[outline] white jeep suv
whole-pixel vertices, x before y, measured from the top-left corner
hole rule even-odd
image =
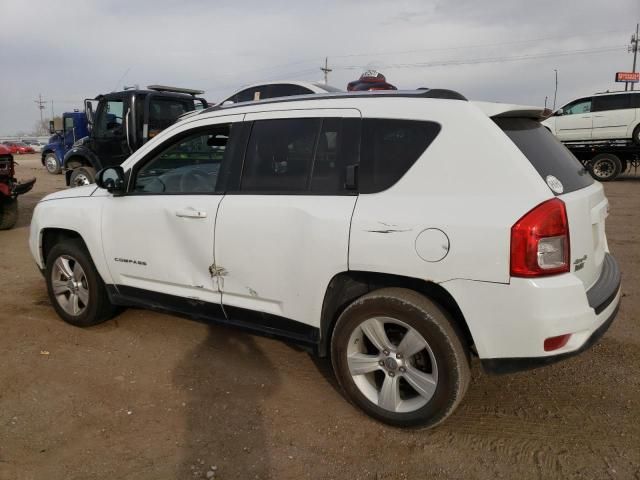
[[[329,357],[346,397],[376,419],[398,426],[435,426],[451,414],[462,399],[470,381],[470,357],[476,354],[488,372],[508,372],[548,364],[586,349],[604,333],[615,316],[620,298],[620,271],[608,251],[605,230],[608,203],[600,183],[594,182],[575,158],[539,122],[542,109],[466,101],[460,94],[445,90],[317,95],[209,108],[170,127],[133,154],[123,165],[99,171],[96,184],[51,194],[38,204],[31,223],[30,249],[43,274],[54,309],[65,321],[83,327],[111,318],[120,306],[146,307],[228,325],[300,345],[322,357]]]
[[[557,110],[547,119],[542,123],[563,142],[575,142],[596,140],[632,140],[635,144],[640,144],[640,91],[628,91],[624,92],[604,93],[578,99],[572,101]]]

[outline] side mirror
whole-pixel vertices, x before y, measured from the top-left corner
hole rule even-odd
[[[49,134],[52,135],[56,133],[55,130],[54,121],[52,120],[50,121],[49,122]]]
[[[85,102],[85,113],[87,120],[88,125],[93,125],[93,102],[96,100],[89,99],[85,99],[84,104]]]
[[[554,115],[556,116],[560,116],[564,115],[564,110],[561,108],[557,110]]]
[[[123,168],[120,166],[114,166],[110,167],[107,167],[99,171],[96,176],[95,182],[98,187],[105,189],[109,192],[115,194],[123,194],[125,191],[125,177]]]

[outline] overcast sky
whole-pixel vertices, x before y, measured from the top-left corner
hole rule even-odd
[[[472,99],[543,105],[546,95],[552,104],[554,92],[554,68],[559,71],[558,106],[572,98],[597,91],[624,88],[624,84],[614,84],[615,71],[631,71],[632,57],[626,47],[640,17],[640,0],[543,0],[323,1],[127,0],[2,0],[0,38],[0,135],[32,129],[40,115],[35,100],[40,93],[45,100],[54,100],[55,114],[81,107],[83,99],[131,85],[165,84],[206,90],[206,99],[216,102],[245,84],[278,79],[321,80],[324,57],[329,56],[329,83],[343,89],[367,67],[377,67],[398,88],[435,87],[455,89]],[[48,117],[52,106],[48,101],[46,112]]]

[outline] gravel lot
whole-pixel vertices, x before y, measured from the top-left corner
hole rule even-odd
[[[386,427],[366,417],[340,397],[327,364],[281,342],[133,308],[101,326],[81,330],[63,323],[50,306],[43,281],[27,249],[28,227],[34,204],[46,194],[64,188],[64,177],[48,175],[36,155],[17,156],[19,177],[38,177],[34,190],[20,199],[20,219],[16,229],[0,232],[1,284],[0,339],[0,479],[181,479],[202,478],[237,479],[267,478],[432,479],[558,478],[569,479],[640,479],[640,325],[640,177],[627,176],[605,187],[612,206],[607,228],[609,244],[623,271],[623,302],[618,318],[600,343],[583,355],[544,369],[501,377],[487,376],[475,360],[472,383],[464,403],[444,425],[432,431],[405,431]]]

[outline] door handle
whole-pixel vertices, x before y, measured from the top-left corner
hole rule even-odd
[[[580,117],[583,118],[592,118],[589,116],[582,116],[584,117]]]
[[[604,117],[604,115],[594,115],[595,118],[600,118]]]
[[[187,218],[206,218],[207,214],[205,211],[199,210],[189,207],[190,208],[180,209],[175,211],[175,215],[178,217]]]

